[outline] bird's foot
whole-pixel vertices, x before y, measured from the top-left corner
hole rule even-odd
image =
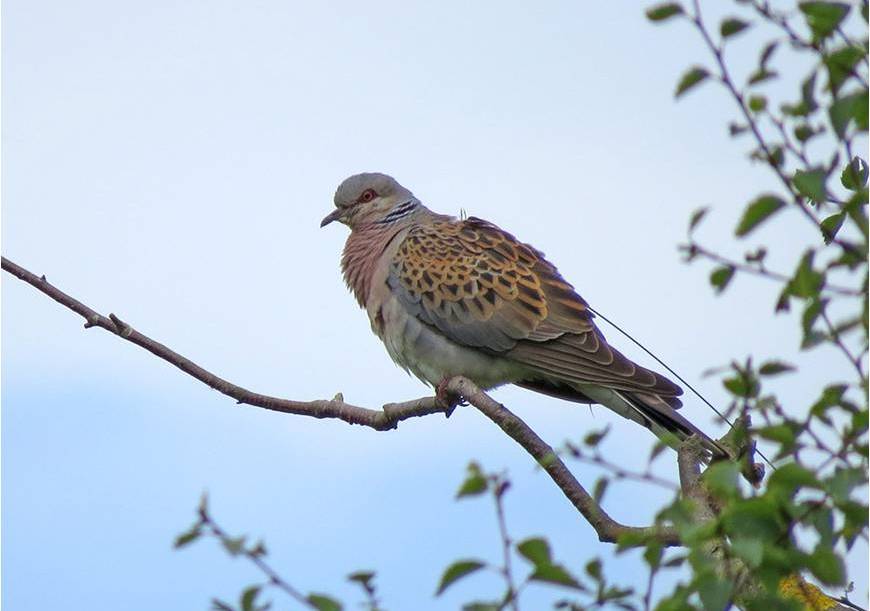
[[[451,378],[447,376],[440,381],[436,387],[436,400],[445,410],[445,416],[449,418],[458,405],[468,405],[461,396],[449,390],[448,386]]]

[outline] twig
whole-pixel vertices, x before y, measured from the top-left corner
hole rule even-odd
[[[143,348],[207,385],[241,403],[280,412],[323,419],[332,418],[382,431],[395,429],[399,421],[436,413],[450,413],[453,409],[435,397],[426,397],[406,402],[387,404],[379,411],[345,403],[339,394],[333,400],[320,400],[304,402],[278,398],[253,392],[224,380],[162,344],[146,336],[112,314],[107,318],[29,271],[2,257],[2,268],[86,319],[86,327],[99,327]],[[645,539],[658,539],[664,545],[680,545],[674,529],[654,527],[633,527],[620,524],[605,512],[543,440],[523,421],[480,389],[471,381],[462,377],[453,377],[445,387],[449,394],[463,397],[525,449],[544,469],[568,499],[595,530],[601,542],[616,542],[622,533],[633,533]]]
[[[700,256],[725,266],[731,267],[737,270],[784,283],[790,282],[791,278],[783,273],[772,271],[761,265],[751,265],[732,260],[710,251],[694,242],[680,247],[690,256]],[[863,291],[836,285],[825,284],[821,290],[840,295],[854,297],[860,297],[864,295]]]
[[[513,611],[519,611],[517,600],[517,589],[513,578],[511,562],[511,540],[507,528],[504,510],[503,497],[508,485],[507,481],[502,481],[500,477],[495,483],[493,490],[493,494],[496,506],[497,518],[502,545],[503,557],[503,566],[501,572],[506,582],[508,590],[504,604],[509,605]]]
[[[693,0],[695,12],[692,19],[702,36],[709,49],[716,60],[720,73],[720,79],[737,103],[759,146],[764,153],[766,159],[788,191],[794,195],[795,202],[805,215],[818,227],[819,223],[814,214],[809,210],[801,197],[795,194],[793,185],[789,179],[774,161],[773,155],[762,135],[755,119],[747,107],[742,93],[737,89],[724,62],[722,49],[714,43],[704,23],[698,0]]]
[[[804,168],[809,169],[811,163],[806,155],[804,145],[799,150],[797,147],[791,140],[785,127],[783,120],[779,119],[771,112],[766,112],[767,116],[777,129],[782,137],[783,143],[787,150],[797,157],[803,164]]]
[[[661,487],[671,491],[679,491],[679,487],[675,483],[655,475],[648,470],[644,472],[640,472],[630,471],[606,459],[596,451],[590,455],[583,453],[581,449],[573,445],[567,448],[572,458],[585,463],[597,466],[612,473],[613,477],[618,480],[622,479],[643,482]]]
[[[259,569],[263,574],[267,576],[271,585],[283,591],[298,602],[307,608],[320,609],[317,605],[313,603],[285,580],[262,558],[262,554],[255,553],[247,549],[241,549],[239,552]],[[202,507],[198,510],[201,525],[209,529],[222,543],[232,539],[211,517],[206,508]]]
[[[801,49],[814,51],[820,54],[824,54],[824,50],[820,43],[806,40],[799,35],[795,31],[788,22],[788,18],[772,10],[768,2],[758,3],[753,1],[752,6],[759,14],[778,26],[786,34],[793,46]],[[844,32],[839,25],[836,30],[846,44],[855,47],[859,47],[859,45],[853,42]],[[853,68],[849,68],[850,75],[857,79],[862,86],[867,87],[867,81]],[[865,55],[863,61],[867,66],[868,60]]]
[[[866,378],[861,363],[861,359],[854,356],[842,340],[840,334],[835,328],[823,307],[820,311],[820,315],[825,323],[834,342],[856,370],[861,380],[866,382]]]
[[[822,234],[819,220],[806,203],[789,178],[775,161],[771,150],[761,133],[758,124],[745,103],[744,96],[736,87],[724,62],[722,47],[716,45],[712,39],[704,24],[698,0],[693,0],[694,11],[691,20],[697,27],[710,51],[713,55],[719,68],[719,79],[730,93],[740,108],[741,113],[746,121],[759,147],[764,154],[768,164],[783,184],[785,188],[792,197],[794,203],[802,213]],[[856,251],[854,247],[835,237],[832,241],[850,252]]]
[[[649,575],[648,577],[646,589],[643,598],[643,607],[644,611],[650,611],[651,605],[652,594],[655,577],[658,571],[657,567],[650,567]]]

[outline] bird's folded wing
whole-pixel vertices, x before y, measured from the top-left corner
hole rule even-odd
[[[623,390],[648,392],[674,397],[682,391],[667,379],[637,365],[609,346],[595,325],[586,303],[539,251],[516,240],[512,235],[481,219],[471,217],[463,221],[447,219],[413,227],[400,245],[391,265],[387,282],[403,305],[422,321],[436,328],[453,341],[513,359],[542,373],[573,383],[601,384]]]

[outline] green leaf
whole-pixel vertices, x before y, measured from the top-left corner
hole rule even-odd
[[[652,541],[648,543],[643,555],[646,562],[650,568],[655,570],[659,568],[660,566],[663,553],[663,547],[660,542]]]
[[[759,374],[765,376],[773,376],[788,372],[795,371],[796,367],[790,364],[775,360],[773,361],[768,361],[761,365],[759,369]]]
[[[690,234],[691,234],[703,219],[706,214],[708,213],[709,209],[708,207],[702,207],[695,210],[692,214],[690,218],[688,230]]]
[[[794,446],[796,439],[796,435],[794,429],[786,423],[779,423],[757,429],[757,434],[762,438],[777,442],[787,449]]]
[[[775,167],[779,167],[783,165],[785,157],[785,153],[783,147],[779,145],[774,145],[771,150],[768,160],[771,165]]]
[[[818,72],[814,71],[802,82],[801,89],[801,101],[796,104],[783,104],[781,107],[782,112],[786,115],[798,117],[807,117],[819,108],[815,98],[815,83]]]
[[[774,195],[763,195],[750,203],[747,207],[735,231],[736,235],[741,237],[747,235],[763,222],[785,206],[785,202],[780,198]]]
[[[817,76],[817,72],[813,71],[801,84],[801,104],[805,110],[805,115],[810,114],[818,108],[818,105],[815,99],[815,85]]]
[[[804,14],[808,25],[812,31],[815,39],[820,40],[826,38],[831,35],[845,18],[851,7],[847,4],[835,2],[812,1],[799,3],[799,8]]]
[[[483,602],[477,601],[463,605],[462,611],[502,611],[503,607],[501,604],[493,602]]]
[[[858,191],[866,186],[868,178],[868,163],[859,156],[855,156],[845,167],[841,175],[841,183],[847,189],[854,191]]]
[[[181,548],[197,540],[202,535],[201,524],[197,523],[189,530],[177,536],[174,542],[173,547],[177,549]]]
[[[246,538],[244,535],[239,537],[226,537],[221,540],[222,543],[227,552],[231,555],[236,556],[244,552]]]
[[[558,564],[538,565],[529,577],[530,580],[543,582],[565,586],[580,590],[586,590],[575,577],[562,566]]]
[[[728,499],[733,498],[739,494],[739,490],[738,486],[740,471],[740,467],[736,462],[730,461],[720,461],[711,465],[703,474],[703,480],[711,493],[720,498]]]
[[[693,527],[696,522],[691,502],[685,499],[677,499],[669,505],[664,508],[657,514],[656,519],[657,523],[664,521],[669,521],[673,523],[678,532],[682,533]]]
[[[841,97],[832,104],[829,108],[829,117],[833,128],[838,137],[843,138],[851,121],[855,121],[857,127],[862,130],[868,130],[868,94],[866,89],[864,91]]]
[[[799,170],[796,171],[792,180],[795,187],[801,194],[816,203],[822,203],[828,198],[825,182],[827,178],[826,172],[820,168],[815,168],[809,171]]]
[[[767,108],[767,98],[762,95],[754,95],[749,97],[748,104],[750,110],[757,113],[763,111]]]
[[[841,586],[845,584],[845,568],[842,559],[830,549],[820,545],[807,558],[807,567],[819,581],[826,585],[833,586]]]
[[[751,74],[748,80],[748,85],[755,85],[762,82],[775,78],[779,76],[778,72],[769,70],[765,68],[761,68]]]
[[[828,302],[827,300],[817,299],[811,299],[807,305],[802,315],[801,322],[802,329],[805,334],[810,332],[821,313],[826,306]]]
[[[441,595],[449,586],[461,579],[477,571],[485,566],[485,563],[477,560],[461,560],[453,563],[447,567],[442,576],[435,594],[437,596]]]
[[[678,587],[669,595],[660,600],[655,607],[655,611],[685,611],[689,609],[697,609],[696,605],[690,604],[688,599],[690,595],[694,594],[694,590],[682,585]]]
[[[788,463],[777,468],[768,480],[768,490],[772,491],[784,498],[791,498],[800,488],[821,488],[821,483],[811,471],[795,463]]]
[[[808,124],[803,123],[795,126],[793,131],[796,139],[801,143],[805,143],[820,133],[819,131],[814,129]]]
[[[731,122],[728,127],[729,129],[729,134],[732,138],[745,132],[749,129],[747,125]]]
[[[801,350],[809,350],[827,341],[828,337],[825,333],[814,330],[805,334],[802,340],[800,347]]]
[[[756,539],[736,536],[731,540],[731,547],[734,553],[746,562],[750,567],[755,568],[761,564],[763,556],[763,546],[762,542]]]
[[[845,468],[837,467],[833,476],[828,479],[825,487],[835,502],[846,502],[856,487],[864,485],[866,476],[860,468],[854,467]]]
[[[372,581],[377,574],[373,571],[357,571],[347,575],[347,580],[361,584],[362,587],[367,590],[371,590],[373,587]]]
[[[834,543],[834,521],[833,510],[829,507],[816,505],[806,509],[807,522],[813,526],[819,535],[821,545],[830,546]]]
[[[710,283],[715,288],[717,293],[722,293],[730,282],[736,269],[730,265],[717,268],[710,274]]]
[[[551,553],[549,545],[546,539],[538,537],[527,539],[516,545],[518,553],[531,562],[536,566],[552,564]]]
[[[696,581],[696,586],[705,611],[724,611],[731,603],[733,585],[731,581],[718,577],[711,572],[709,572],[699,577]]]
[[[256,599],[261,590],[262,586],[258,585],[247,587],[240,596],[240,607],[241,611],[257,611],[261,608],[256,605]]]
[[[650,453],[648,460],[648,464],[650,464],[669,447],[669,446],[662,441],[658,440],[653,447]]]
[[[684,10],[680,4],[676,3],[663,3],[647,9],[646,15],[649,20],[655,22],[661,22],[676,16],[684,14]]]
[[[585,568],[586,572],[590,577],[599,582],[603,582],[602,566],[601,561],[597,558],[588,562]]]
[[[824,57],[823,60],[828,70],[829,80],[829,86],[834,95],[838,92],[842,84],[852,75],[855,66],[864,56],[864,52],[859,48],[852,46],[846,46]]]
[[[726,507],[722,514],[722,523],[728,533],[733,535],[754,538],[762,541],[773,542],[777,541],[783,532],[785,527],[778,504],[769,499],[761,497],[756,497],[733,503]]]
[[[846,550],[850,549],[856,538],[860,535],[866,536],[867,530],[867,505],[850,501],[845,501],[837,504],[837,508],[842,512],[844,520],[842,534],[846,544]],[[866,452],[866,445],[864,447]]]
[[[826,244],[830,244],[836,236],[843,224],[846,217],[846,212],[839,212],[827,217],[821,221],[820,225],[824,238]]]
[[[335,599],[323,594],[312,593],[307,597],[307,601],[319,611],[342,611],[343,608],[342,604]]]
[[[488,481],[477,462],[471,462],[467,467],[467,474],[466,478],[463,482],[456,494],[457,499],[465,497],[478,495],[484,492],[488,489]]]
[[[789,290],[792,295],[806,299],[815,298],[819,295],[820,290],[824,283],[824,279],[823,275],[813,269],[813,264],[815,253],[811,248],[803,256],[793,277],[789,283]]]
[[[610,429],[610,425],[606,425],[603,429],[597,431],[593,431],[587,434],[584,438],[584,444],[590,447],[597,447],[609,433]]]
[[[844,517],[844,522],[842,530],[842,534],[846,543],[847,549],[850,549],[856,537],[860,535],[866,535],[866,531],[868,508],[866,504],[849,501],[837,503],[837,507]]]
[[[761,68],[765,68],[770,59],[777,48],[779,43],[775,40],[774,40],[766,44],[761,53],[759,59],[759,64]]]
[[[746,29],[750,24],[738,18],[726,18],[721,22],[720,31],[722,37],[727,38],[735,35]]]
[[[678,98],[689,90],[703,81],[709,76],[709,72],[704,67],[696,66],[689,69],[681,78],[677,86],[674,96]]]
[[[596,482],[593,491],[593,497],[596,503],[600,504],[602,500],[607,488],[609,484],[609,479],[605,477],[600,477]]]
[[[544,538],[529,538],[519,543],[516,547],[519,554],[532,563],[535,568],[529,579],[572,587],[578,589],[583,589],[582,585],[562,566],[553,562],[549,543]]]

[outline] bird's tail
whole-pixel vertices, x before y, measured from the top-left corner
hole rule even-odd
[[[708,436],[684,417],[664,398],[651,394],[634,391],[619,390],[591,384],[556,384],[539,380],[518,382],[518,386],[574,402],[590,404],[595,403],[603,405],[618,414],[643,426],[672,448],[678,449],[681,442],[693,435],[697,436],[712,458],[734,458],[729,450]]]

